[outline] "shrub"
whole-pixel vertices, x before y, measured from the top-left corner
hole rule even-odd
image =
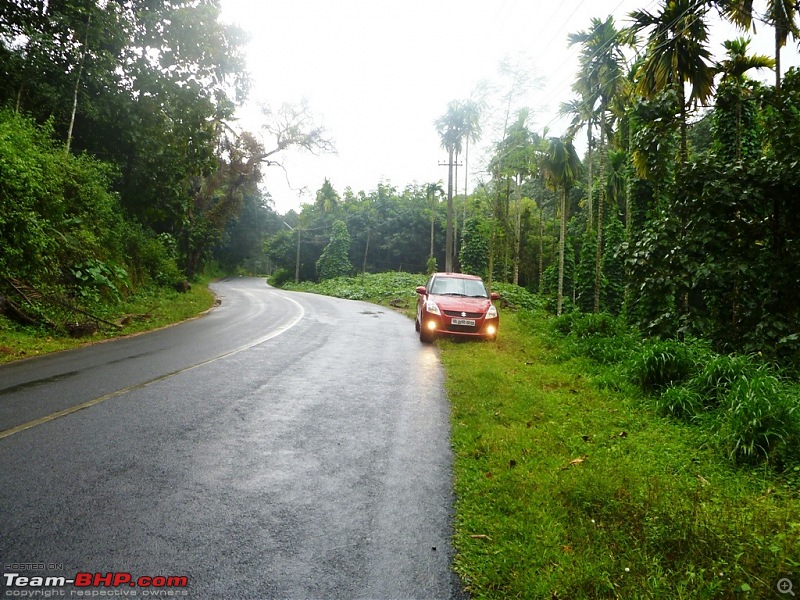
[[[604,336],[611,336],[619,333],[621,322],[610,315],[605,313],[594,314],[590,313],[584,313],[579,315],[574,319],[572,333],[579,337],[586,337],[599,335]]]
[[[545,302],[542,298],[532,293],[525,288],[517,285],[504,283],[494,282],[491,290],[497,292],[509,308],[516,310],[538,310],[544,308]]]
[[[567,313],[553,319],[552,323],[552,327],[555,332],[563,336],[567,336],[571,333],[576,322],[580,317],[580,313]]]
[[[436,257],[432,256],[427,259],[426,265],[426,274],[430,275],[438,270],[437,262]]]
[[[657,398],[656,406],[659,413],[667,416],[671,416],[688,421],[703,411],[704,406],[702,397],[699,393],[690,387],[686,386],[670,386]]]
[[[792,398],[788,387],[774,375],[761,372],[751,377],[741,376],[732,383],[730,390],[725,397],[723,420],[719,433],[723,447],[735,463],[754,463],[764,459],[778,464],[789,458],[792,452],[797,453],[797,445],[800,440],[800,423],[797,412],[797,398]]]
[[[756,365],[750,356],[744,355],[720,355],[712,358],[692,381],[692,387],[703,397],[707,407],[714,407],[719,405],[722,399],[729,391],[734,382],[744,377],[750,377],[765,367]]]
[[[282,288],[285,284],[293,279],[292,275],[288,269],[283,268],[277,270],[269,277],[268,282],[272,287]]]
[[[686,382],[694,373],[696,369],[695,365],[697,357],[687,344],[674,340],[651,340],[644,344],[640,355],[632,359],[631,372],[633,382],[646,392],[657,392],[672,385],[676,385]]]

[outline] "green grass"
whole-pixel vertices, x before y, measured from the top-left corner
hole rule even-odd
[[[64,334],[60,335],[43,328],[22,327],[0,315],[0,363],[12,361],[57,351],[74,348],[108,339],[155,329],[193,317],[214,305],[214,297],[208,288],[208,281],[202,281],[193,285],[190,291],[182,293],[166,288],[148,289],[126,299],[120,303],[98,315],[112,323],[127,315],[133,316],[121,329],[105,327],[92,336],[83,338],[72,338]]]
[[[644,344],[637,334],[605,316],[550,318],[544,312],[502,312],[500,333],[496,343],[437,342],[444,367],[451,412],[456,502],[454,567],[473,598],[771,598],[779,577],[800,572],[800,466],[788,465],[780,474],[767,463],[742,468],[720,451],[717,433],[692,421],[671,418],[704,409],[708,392],[676,391],[676,382],[694,376],[699,389],[710,380],[723,381],[720,395],[737,386],[730,381],[749,371],[721,363],[702,369],[686,369],[684,350],[671,345]],[[351,279],[325,288],[333,296],[356,285]],[[387,298],[395,294],[387,289],[385,295],[371,291],[362,298]],[[663,397],[642,391],[637,382],[659,392],[666,385]],[[691,349],[698,356],[707,356],[702,345]],[[528,298],[509,305],[529,304]],[[752,386],[739,394],[746,399]],[[322,291],[308,284],[305,291]]]
[[[456,529],[456,569],[474,598],[710,598],[767,596],[781,575],[800,568],[800,497],[797,478],[765,472],[735,470],[688,425],[661,418],[645,399],[598,387],[586,373],[600,374],[597,366],[579,358],[564,359],[548,338],[547,318],[527,316],[522,323],[515,314],[502,314],[503,328],[496,344],[471,344],[439,342],[452,409],[452,442],[455,453]]]
[[[288,282],[283,285],[283,289],[309,292],[349,299],[367,301],[403,308],[414,305],[416,298],[415,287],[425,285],[428,276],[417,274],[412,274],[401,272],[387,272],[376,274],[366,274],[353,277],[342,277],[326,280],[319,283],[307,282],[298,283]]]

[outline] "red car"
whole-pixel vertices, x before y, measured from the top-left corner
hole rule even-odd
[[[415,326],[423,343],[431,342],[438,335],[447,335],[473,337],[496,340],[499,324],[498,311],[491,301],[500,298],[497,293],[488,293],[481,278],[471,275],[452,273],[436,273],[431,276],[426,285],[415,288],[418,296]]]

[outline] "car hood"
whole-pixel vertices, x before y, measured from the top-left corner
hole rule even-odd
[[[444,295],[432,295],[428,296],[443,310],[469,312],[486,312],[491,304],[491,301],[487,298],[475,298]]]

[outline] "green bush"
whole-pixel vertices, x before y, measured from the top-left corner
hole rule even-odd
[[[349,260],[349,251],[351,243],[351,237],[347,229],[346,224],[342,221],[336,221],[333,225],[333,231],[328,245],[326,246],[316,264],[317,272],[320,281],[349,275],[352,270],[352,266]]]
[[[580,313],[573,323],[572,333],[579,337],[600,336],[611,336],[617,334],[624,326],[620,320],[606,313],[593,314],[591,313]]]
[[[764,369],[764,367],[757,365],[749,355],[720,355],[712,358],[696,376],[691,381],[692,387],[703,397],[706,407],[711,408],[718,406],[733,384],[739,379],[749,377]]]
[[[699,393],[690,387],[684,386],[670,386],[656,399],[656,405],[658,412],[662,415],[675,417],[687,421],[691,420],[703,411],[704,407],[703,399]]]
[[[288,282],[293,281],[293,276],[288,269],[277,269],[268,279],[268,283],[274,287],[281,288]]]
[[[575,324],[580,317],[581,313],[566,313],[559,316],[552,320],[552,328],[554,332],[563,336],[569,335],[572,331]]]
[[[540,297],[530,292],[525,288],[517,285],[497,282],[492,283],[492,291],[497,292],[500,296],[501,300],[505,302],[508,307],[514,310],[539,310],[544,309],[545,301]]]
[[[426,263],[426,274],[430,275],[438,271],[437,261],[435,257],[431,255],[428,259]]]
[[[735,463],[755,463],[765,460],[779,464],[789,459],[792,455],[797,456],[797,446],[800,441],[800,420],[797,412],[798,398],[792,396],[788,387],[774,375],[762,372],[750,377],[742,376],[735,380],[724,400],[722,419],[719,435],[723,447]]]
[[[672,340],[650,340],[643,345],[640,355],[633,358],[631,366],[631,374],[633,382],[646,392],[658,392],[672,385],[677,385],[688,381],[694,374],[696,370],[696,361],[699,357],[694,354],[689,346],[683,342]]]

